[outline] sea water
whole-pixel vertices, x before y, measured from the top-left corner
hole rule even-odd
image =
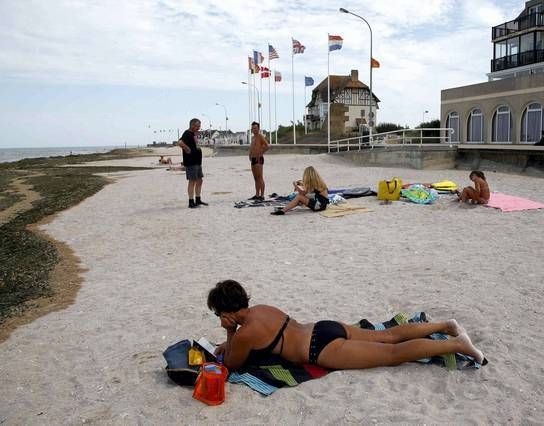
[[[116,149],[125,148],[124,144],[123,146],[109,146],[67,147],[28,148],[0,148],[0,163],[16,161],[27,158],[35,158],[72,155],[98,153],[104,153]],[[126,146],[126,148],[134,148],[137,146]]]

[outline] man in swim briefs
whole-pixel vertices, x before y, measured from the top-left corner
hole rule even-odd
[[[264,136],[260,132],[260,124],[254,121],[251,126],[252,140],[249,149],[249,157],[251,165],[251,168],[255,182],[255,195],[248,200],[264,201],[265,184],[263,175],[264,153],[269,149],[269,145]]]

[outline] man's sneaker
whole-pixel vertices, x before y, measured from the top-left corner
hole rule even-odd
[[[191,208],[198,208],[199,206],[194,200],[190,199],[189,202],[189,203],[188,207]]]
[[[201,205],[206,206],[208,206],[208,203],[201,201],[203,200],[197,199],[195,204],[196,204],[197,207]]]

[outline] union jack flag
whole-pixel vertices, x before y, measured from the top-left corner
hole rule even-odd
[[[269,44],[268,46],[269,54],[269,59],[271,60],[280,58],[277,52],[273,46]]]
[[[304,53],[305,48],[298,40],[292,39],[293,54],[300,54]]]
[[[281,82],[282,80],[281,72],[277,71],[275,71],[275,76],[274,78],[276,82]]]

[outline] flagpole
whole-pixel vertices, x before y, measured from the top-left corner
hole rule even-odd
[[[270,48],[268,48],[269,52],[268,53],[268,74],[269,72],[268,81],[268,115],[269,123],[268,130],[269,142],[271,139],[271,100],[270,91],[271,93],[270,86],[271,71],[270,66]],[[269,42],[267,46],[270,46]]]
[[[248,127],[247,142],[248,144],[250,140],[251,130],[251,122],[252,122],[251,118],[252,114],[251,107],[251,93],[252,91],[250,85],[250,70],[248,69],[248,118],[249,118],[248,123]]]
[[[292,46],[292,109],[293,129],[293,144],[296,144],[296,133],[295,114],[295,109],[294,88],[294,50]]]
[[[275,72],[274,70],[274,118],[275,124],[274,129],[275,127],[275,144],[277,144],[277,130],[278,132],[277,123],[277,96],[276,98],[277,92],[277,88],[276,83],[277,85]]]
[[[304,113],[303,117],[304,121],[305,135],[307,135],[307,128],[306,111],[306,82],[304,82]]]
[[[259,121],[261,129],[262,127],[262,112],[261,114],[262,109],[262,105],[263,104],[259,103]],[[263,79],[262,75],[262,71],[261,69],[260,76],[260,93],[259,97],[261,98],[261,102],[262,100],[262,79]]]
[[[327,124],[328,146],[330,150],[330,50],[328,46],[330,33],[329,35],[328,33],[327,40],[327,49],[328,53],[327,66],[327,88],[328,86],[327,94],[328,92],[327,99]]]
[[[257,121],[258,118],[255,113],[255,95],[253,92],[251,95],[251,104],[252,118],[253,116],[252,121]],[[251,75],[251,84],[253,87],[257,87],[255,85],[255,73],[254,73],[252,74]]]

